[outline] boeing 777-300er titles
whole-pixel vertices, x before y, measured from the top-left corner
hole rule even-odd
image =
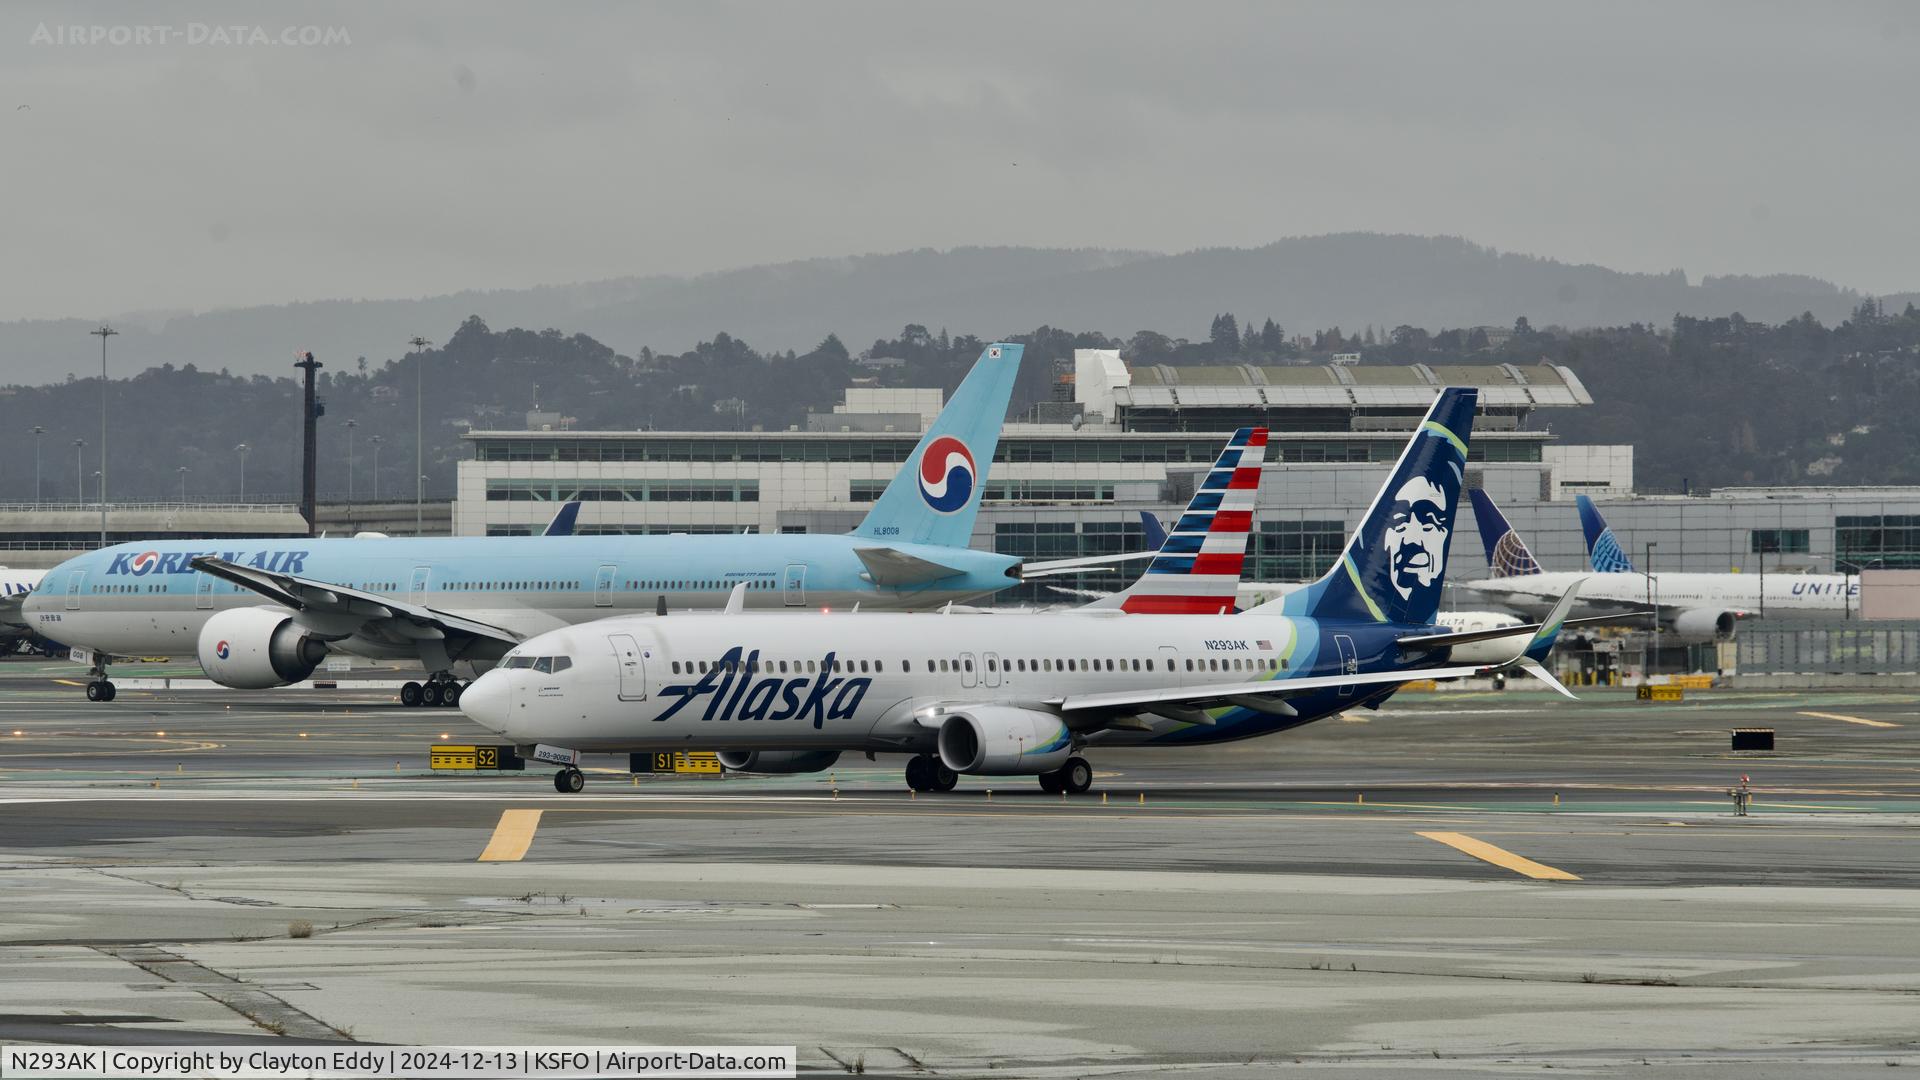
[[[481,672],[531,634],[624,612],[721,606],[742,583],[748,607],[778,608],[860,604],[866,610],[917,610],[985,596],[1023,579],[1129,555],[1025,564],[1018,558],[967,546],[1024,348],[990,344],[858,528],[849,535],[730,535],[187,540],[118,545],[69,560],[53,570],[23,606],[34,630],[73,646],[75,660],[91,665],[90,700],[113,700],[107,665],[114,656],[192,655],[218,684],[260,690],[303,680],[330,653],[421,663],[431,676],[401,689],[403,703],[431,705],[456,702],[463,686],[453,676]]]
[[[1740,620],[1767,612],[1839,614],[1858,604],[1858,578],[1823,574],[1757,574],[1665,571],[1650,574],[1638,571],[1589,497],[1576,497],[1592,572],[1546,572],[1494,503],[1483,491],[1471,491],[1475,516],[1492,573],[1490,578],[1456,583],[1456,590],[1530,616],[1546,611],[1571,580],[1583,578],[1576,623],[1608,623],[1624,627],[1647,627],[1647,610],[1657,610],[1661,627],[1686,641],[1703,642],[1733,638]]]
[[[1332,571],[1309,587],[1259,609],[1232,615],[1267,435],[1258,428],[1236,434],[1137,583],[1098,605],[1072,611],[1017,614],[823,614],[784,618],[744,613],[610,619],[547,633],[522,644],[468,689],[461,706],[470,718],[541,760],[561,765],[554,784],[562,792],[581,790],[580,753],[716,749],[727,768],[780,774],[824,770],[843,752],[911,754],[905,778],[915,790],[949,790],[960,774],[1036,776],[1046,791],[1084,792],[1093,780],[1083,750],[1219,742],[1283,731],[1357,706],[1376,706],[1409,680],[1458,678],[1486,669],[1450,661],[1449,649],[1522,628],[1455,634],[1435,625],[1477,393],[1451,387],[1433,404]],[[1563,689],[1538,666],[1559,632],[1557,611],[1506,658]]]

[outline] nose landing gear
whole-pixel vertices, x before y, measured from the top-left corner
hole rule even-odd
[[[104,654],[96,653],[89,672],[92,677],[85,687],[86,699],[91,702],[112,702],[116,695],[116,688],[107,676],[106,665],[109,658]]]

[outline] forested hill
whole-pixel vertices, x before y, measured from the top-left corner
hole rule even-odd
[[[1848,317],[1863,296],[1825,281],[1800,276],[1687,278],[1682,272],[1634,273],[1495,251],[1456,238],[1352,233],[1288,239],[1254,248],[1215,248],[1168,255],[1126,251],[1013,248],[965,248],[812,260],[688,277],[650,277],[402,300],[338,300],[178,315],[121,318],[113,349],[124,371],[168,364],[281,375],[297,349],[378,363],[400,354],[415,334],[434,336],[474,314],[494,326],[567,327],[631,355],[643,347],[679,353],[723,331],[768,350],[806,350],[832,332],[850,341],[869,341],[910,323],[956,327],[1076,326],[1124,336],[1147,327],[1175,337],[1201,338],[1212,311],[1255,311],[1288,326],[1501,326],[1524,314],[1541,326],[1665,325],[1677,312],[1778,322],[1809,312],[1830,326]],[[44,320],[0,324],[0,369],[10,381],[39,382],[97,371],[98,353],[83,320]],[[1909,297],[1882,298],[1898,310]]]
[[[1217,314],[1198,341],[1147,330],[1123,339],[1047,327],[1007,337],[1028,346],[1014,413],[1047,396],[1049,363],[1081,347],[1119,348],[1133,363],[1321,363],[1337,352],[1361,352],[1365,363],[1565,363],[1590,387],[1595,406],[1539,413],[1569,443],[1633,443],[1638,483],[1644,490],[1756,483],[1920,483],[1920,313],[1910,304],[1893,313],[1865,300],[1835,326],[1808,315],[1773,325],[1730,315],[1580,331],[1537,329],[1525,318],[1495,347],[1484,328],[1429,331],[1406,324],[1378,331],[1290,333],[1274,320]],[[916,325],[852,351],[832,334],[805,350],[760,351],[724,332],[681,353],[620,352],[586,334],[516,329],[493,331],[478,317],[466,319],[443,345],[381,364],[323,356],[322,497],[345,497],[350,437],[359,497],[373,493],[374,437],[381,441],[379,490],[389,496],[411,490],[416,374],[423,385],[428,489],[434,498],[448,498],[467,428],[519,428],[535,403],[582,429],[781,429],[838,402],[851,379],[866,375],[895,386],[955,387],[982,348],[984,339]],[[249,445],[247,493],[288,495],[296,487],[300,386],[290,377],[247,376],[190,365],[163,365],[109,383],[112,495],[127,500],[177,498],[183,477],[190,497],[234,495],[239,485],[237,444]],[[35,426],[42,428],[42,495],[50,501],[74,498],[77,473],[90,479],[96,463],[101,385],[98,377],[0,389],[0,502],[34,497]],[[903,359],[876,373],[857,364],[855,354]],[[76,471],[74,439],[88,441]]]

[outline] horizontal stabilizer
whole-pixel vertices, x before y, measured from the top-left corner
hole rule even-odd
[[[1507,625],[1484,630],[1410,636],[1398,639],[1395,643],[1404,648],[1431,648],[1469,644],[1515,636],[1535,634],[1546,626],[1544,622]],[[1649,615],[1650,609],[1623,612],[1616,615],[1594,616],[1563,620],[1561,626],[1600,625],[1613,625],[1625,618]]]
[[[962,574],[961,570],[914,556],[889,547],[855,547],[855,553],[867,569],[868,578],[876,585],[892,587],[916,586]]]

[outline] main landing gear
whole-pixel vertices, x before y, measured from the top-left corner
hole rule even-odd
[[[905,779],[912,791],[945,792],[952,791],[957,784],[958,774],[937,758],[920,754],[910,759],[905,769]]]
[[[1074,755],[1060,769],[1039,775],[1038,780],[1043,791],[1050,793],[1083,794],[1091,788],[1093,776],[1089,763],[1083,758]]]
[[[452,707],[457,706],[466,685],[444,672],[436,672],[424,682],[409,681],[403,685],[400,691],[400,703],[406,707]]]
[[[581,771],[576,767],[569,766],[556,772],[554,779],[555,790],[564,794],[572,794],[579,793],[584,788],[584,777]]]

